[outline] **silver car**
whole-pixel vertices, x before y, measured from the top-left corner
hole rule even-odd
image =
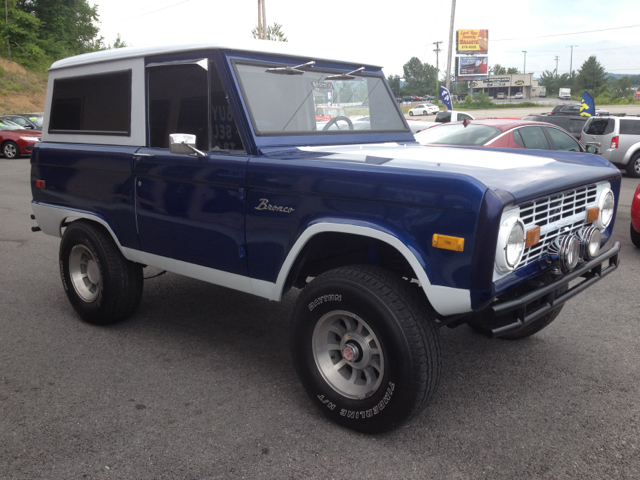
[[[601,155],[612,163],[625,170],[630,177],[640,178],[640,117],[632,117],[628,116],[618,117],[591,117],[584,125],[581,139],[584,144],[597,146]]]

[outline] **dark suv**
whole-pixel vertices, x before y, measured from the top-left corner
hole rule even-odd
[[[581,105],[578,103],[574,104],[557,105],[549,115],[579,115]]]
[[[584,126],[589,117],[576,115],[533,115],[522,118],[527,120],[545,122],[559,126],[573,135],[576,139],[580,140],[581,134]]]

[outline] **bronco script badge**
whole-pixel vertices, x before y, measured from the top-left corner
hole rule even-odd
[[[294,211],[294,209],[290,207],[286,207],[273,205],[269,204],[268,199],[261,198],[259,205],[254,209],[259,210],[266,210],[286,213],[290,213]]]

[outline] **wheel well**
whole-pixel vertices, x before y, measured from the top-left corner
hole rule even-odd
[[[327,271],[347,265],[366,264],[380,266],[410,280],[416,278],[414,271],[407,260],[397,249],[381,240],[365,236],[336,232],[324,232],[316,235],[308,241],[294,262],[285,283],[285,292],[292,286],[300,288],[306,284],[309,277],[315,277]]]

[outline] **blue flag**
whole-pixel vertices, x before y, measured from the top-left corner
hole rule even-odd
[[[452,105],[450,94],[449,90],[446,87],[442,86],[440,88],[439,97],[443,102],[447,108],[449,110],[453,110]]]
[[[593,99],[589,93],[586,90],[582,95],[580,111],[579,115],[590,117],[595,115],[595,103]]]

